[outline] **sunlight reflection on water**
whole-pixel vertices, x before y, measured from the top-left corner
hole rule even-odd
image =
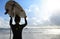
[[[57,28],[58,27],[53,28],[55,27],[51,27],[47,28],[49,27],[43,28],[45,27],[41,27],[39,28],[24,28],[23,31],[22,35],[23,39],[60,39],[60,30],[59,32],[60,28],[59,27]],[[10,34],[9,33],[11,32],[6,32],[6,30],[2,31],[0,33],[0,39],[9,39]],[[8,29],[8,31],[9,31],[9,30]],[[11,36],[11,38],[12,38],[12,37]]]

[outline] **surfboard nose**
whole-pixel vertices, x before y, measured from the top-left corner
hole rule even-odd
[[[7,14],[9,10],[7,8],[5,14],[6,15]]]
[[[5,16],[7,13],[8,12],[5,12]]]

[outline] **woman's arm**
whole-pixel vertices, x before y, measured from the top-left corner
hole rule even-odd
[[[10,15],[10,26],[14,25],[12,23],[12,17]]]

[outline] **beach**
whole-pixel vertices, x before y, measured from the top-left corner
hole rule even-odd
[[[23,39],[60,39],[60,31],[59,31],[60,30],[59,27],[54,28],[54,27],[48,28],[46,27],[45,29],[44,27],[41,28],[41,27],[40,28],[25,28],[22,33],[22,37]],[[0,39],[9,39],[10,38],[10,30],[3,30],[1,29],[1,31],[0,31]],[[11,39],[12,39],[13,36],[11,32]],[[46,29],[47,28],[47,29]]]

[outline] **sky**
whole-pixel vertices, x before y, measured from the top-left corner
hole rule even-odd
[[[25,11],[27,16],[28,26],[47,26],[58,25],[59,27],[60,23],[60,0],[13,0],[15,1],[20,5],[22,6]],[[9,15],[5,15],[4,12],[5,14],[5,6],[6,2],[10,1],[8,0],[0,0],[0,27],[3,28],[1,27],[8,28],[9,26],[9,18],[10,20]],[[21,23],[24,23],[23,18],[22,19]],[[14,23],[14,22],[13,21],[13,23]]]

